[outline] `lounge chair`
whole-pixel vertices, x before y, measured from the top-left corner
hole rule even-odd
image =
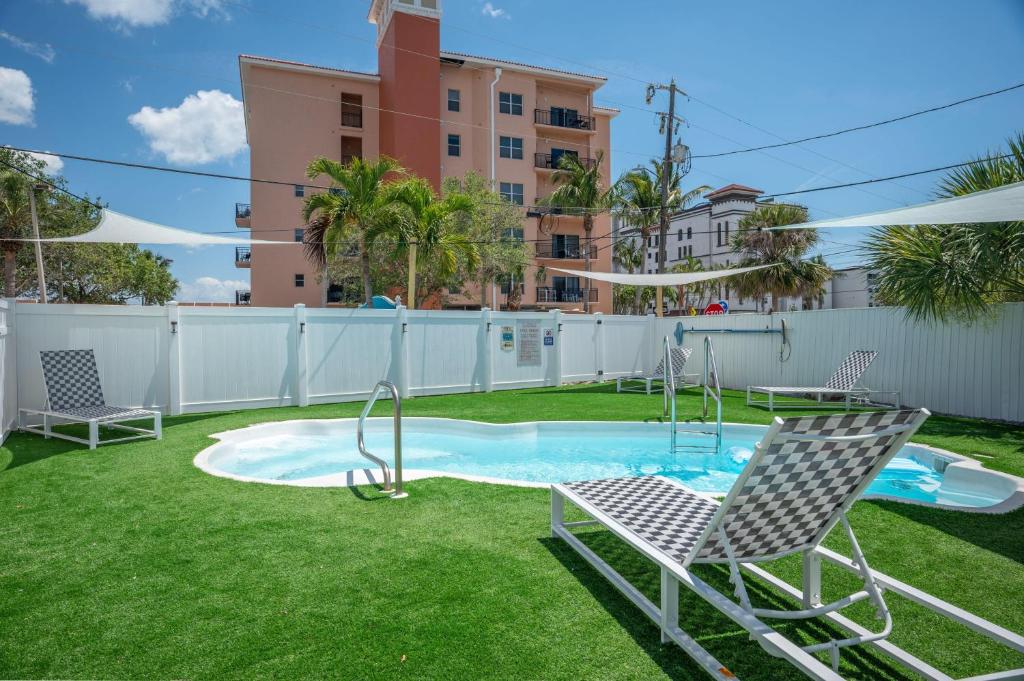
[[[42,410],[23,408],[19,410],[20,430],[41,434],[47,438],[55,437],[87,445],[94,450],[98,445],[152,437],[162,438],[161,413],[155,410],[110,406],[105,403],[93,350],[77,350],[41,351],[40,356],[46,393],[46,407]],[[54,420],[88,424],[88,440],[53,431]],[[99,441],[99,426],[135,433],[130,436]],[[119,423],[152,418],[154,423],[153,431]],[[26,415],[42,415],[43,424],[26,424]]]
[[[855,350],[847,356],[823,387],[748,386],[746,401],[747,406],[767,406],[772,413],[775,408],[808,408],[807,403],[776,403],[775,395],[799,395],[808,394],[815,395],[820,404],[824,396],[845,398],[845,407],[848,412],[853,398],[866,399],[873,391],[858,384],[860,378],[878,354],[874,350]],[[899,406],[900,396],[899,391],[885,391],[894,395],[894,406]],[[767,400],[754,400],[752,393],[767,393]]]
[[[660,626],[662,642],[674,641],[715,678],[734,678],[731,672],[679,626],[679,584],[686,586],[746,630],[769,654],[787,659],[812,679],[838,679],[839,650],[847,646],[883,641],[893,628],[890,613],[845,515],[870,482],[929,416],[927,409],[792,418],[785,420],[776,417],[727,496],[720,504],[670,478],[651,476],[566,483],[552,486],[551,534],[566,541]],[[575,527],[595,524],[603,526],[661,567],[661,605],[657,607],[570,531]],[[777,610],[754,607],[749,598],[740,568],[761,576],[768,574],[751,563],[773,560],[795,553],[803,553],[804,578],[800,610]],[[762,619],[798,620],[827,615],[841,620],[837,611],[862,600],[870,600],[883,624],[877,634],[852,624],[851,636],[800,646],[767,625]],[[842,525],[851,545],[853,568],[863,583],[861,590],[828,604],[821,604],[820,560],[831,553],[820,544],[837,523]],[[738,603],[691,573],[691,566],[703,563],[727,564]],[[594,520],[564,522],[564,504],[568,499]],[[831,656],[831,669],[813,654],[828,651]]]
[[[632,376],[618,377],[616,381],[616,392],[646,392],[649,396],[652,392],[652,385],[654,381],[664,381],[665,377],[664,370],[664,356],[650,375],[637,374]],[[685,363],[691,355],[692,349],[677,347],[671,349],[671,361],[673,375],[680,387],[697,384],[699,379],[698,374],[684,374]],[[625,384],[630,383],[643,383],[645,388],[633,387]],[[687,379],[692,379],[688,383]]]

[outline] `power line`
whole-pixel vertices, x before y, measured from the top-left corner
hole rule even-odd
[[[811,141],[829,138],[849,133],[873,128],[909,119],[926,114],[951,108],[963,104],[1019,89],[1024,87],[1024,83],[1019,83],[1014,85],[962,99],[942,105],[925,109],[883,120],[830,132],[779,143],[716,153],[694,155],[693,158],[715,158],[789,146]]]

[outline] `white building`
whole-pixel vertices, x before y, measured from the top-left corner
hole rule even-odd
[[[836,270],[832,283],[832,308],[861,308],[879,306],[875,299],[877,273],[861,266],[854,266]]]

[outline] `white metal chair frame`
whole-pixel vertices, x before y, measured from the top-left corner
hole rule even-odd
[[[47,394],[44,409],[19,408],[19,430],[43,435],[47,439],[53,437],[87,445],[91,451],[99,445],[149,438],[162,439],[162,415],[158,410],[109,406],[104,401],[92,350],[70,350],[66,351],[41,351],[40,356],[41,367]],[[84,392],[80,390],[75,395],[88,395],[87,399],[77,400],[73,397],[62,399],[60,408],[53,408],[53,397],[59,389],[65,387],[51,384],[53,377],[48,377],[44,366],[46,353],[73,364],[80,376],[85,373]],[[88,440],[53,430],[53,426],[60,422],[87,424],[88,430]],[[102,427],[134,434],[129,436],[100,440],[98,431]],[[122,424],[128,421],[134,421],[153,418],[153,430]],[[42,424],[26,423],[28,415],[42,416]],[[64,411],[73,408],[87,413],[91,407],[97,415],[91,416]]]
[[[644,393],[648,395],[652,394],[654,381],[665,382],[665,358],[663,357],[650,376],[639,374],[628,376],[621,376],[616,378],[616,392],[633,392]],[[672,377],[678,384],[679,389],[691,386],[699,385],[700,376],[696,374],[690,374],[684,373],[685,365],[689,358],[692,351],[691,348],[683,348],[677,347],[671,349]],[[631,385],[637,383],[643,386]]]
[[[856,435],[832,436],[809,433],[779,433],[783,421],[777,417],[727,497],[719,506],[685,561],[672,556],[609,515],[599,506],[566,485],[553,485],[551,501],[551,535],[563,539],[660,627],[662,642],[674,641],[715,679],[736,679],[733,673],[679,626],[679,584],[687,587],[740,626],[771,655],[784,658],[811,678],[837,681],[844,678],[838,674],[839,650],[848,646],[866,644],[931,681],[953,681],[951,677],[886,640],[894,625],[882,593],[889,590],[1024,654],[1024,638],[888,576],[871,570],[845,515],[848,509],[882,468],[908,440],[930,413],[922,408],[905,424]],[[742,488],[770,446],[785,442],[852,442],[888,437],[887,449],[809,545],[768,555],[737,559],[732,539],[726,534],[725,519]],[[660,567],[661,578],[660,606],[652,602],[572,533],[573,528],[602,525]],[[850,635],[802,647],[767,625],[763,619],[805,619],[821,617]],[[821,604],[821,564],[824,560],[861,577],[863,589],[827,604]],[[800,603],[799,610],[772,610],[752,607],[742,573],[749,572]],[[803,585],[799,590],[754,564],[798,552],[803,553]],[[737,602],[700,579],[688,567],[693,563],[727,563]],[[880,631],[872,632],[840,614],[840,610],[865,599],[870,600],[883,624]],[[836,524],[841,524],[851,543],[852,560],[822,547],[821,542]],[[564,506],[567,499],[593,519],[575,522],[564,521]],[[1020,678],[1024,668],[983,676],[987,680]],[[655,478],[695,495],[679,482],[666,478]],[[831,665],[826,665],[814,654],[829,651]],[[700,557],[709,550],[720,557]]]

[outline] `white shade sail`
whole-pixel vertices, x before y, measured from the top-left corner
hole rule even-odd
[[[65,237],[41,238],[41,242],[96,243],[125,243],[192,246],[197,245],[297,245],[293,240],[283,241],[257,240],[240,237],[234,237],[195,232],[158,224],[109,210],[103,208],[101,220],[95,228],[82,234]],[[23,241],[34,241],[34,239],[19,239]]]
[[[590,272],[553,267],[547,269],[600,281],[604,281],[618,284],[638,286],[682,286],[694,283],[724,278],[748,272],[776,266],[776,264],[750,267],[696,272],[656,274],[637,274],[598,272]]]
[[[895,225],[958,224],[1024,221],[1024,181],[959,197],[941,199],[917,205],[870,213],[850,217],[817,221],[771,228],[775,230],[868,227]]]

